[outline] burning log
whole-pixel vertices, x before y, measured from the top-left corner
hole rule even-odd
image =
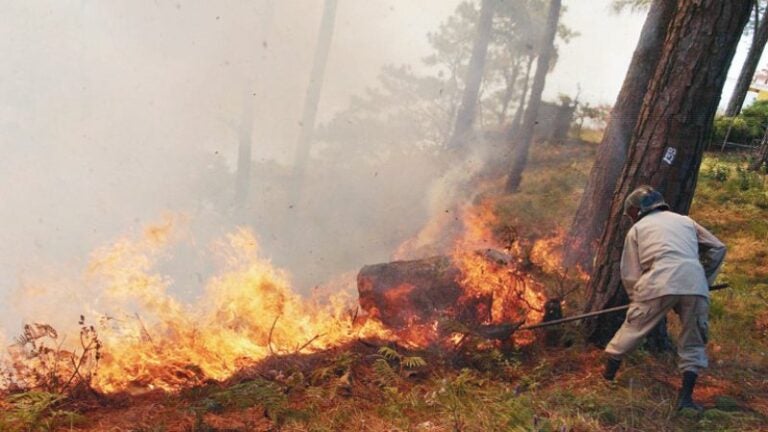
[[[424,259],[409,261],[400,261],[366,266],[362,268],[357,277],[360,307],[369,314],[391,328],[403,328],[415,324],[425,324],[437,318],[440,312],[450,308],[457,302],[463,290],[458,282],[460,275],[459,269],[453,265],[451,258],[446,256],[437,256]]]
[[[487,266],[488,273],[495,271],[501,275],[492,289],[471,292],[463,284],[467,277],[453,257],[439,256],[409,261],[400,261],[366,266],[361,269],[357,277],[360,307],[390,328],[398,330],[424,325],[433,325],[444,317],[470,326],[494,321],[498,306],[509,303],[509,296],[515,296],[515,283],[508,283],[513,272],[515,259],[511,256],[498,250],[487,249],[475,252],[474,256]]]

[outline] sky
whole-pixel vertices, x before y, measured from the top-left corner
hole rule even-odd
[[[0,327],[17,327],[24,312],[14,310],[13,296],[17,288],[33,280],[78,272],[93,249],[166,213],[189,209],[193,188],[205,183],[196,170],[200,163],[232,165],[237,151],[236,127],[244,94],[258,95],[253,160],[273,160],[284,163],[292,158],[323,0],[279,0],[270,8],[262,1],[230,0],[57,0],[23,1],[1,0],[0,32],[0,186]],[[319,111],[320,122],[347,106],[351,97],[374,85],[383,64],[417,64],[430,51],[426,36],[457,7],[457,0],[339,0],[337,19]],[[557,66],[549,77],[544,98],[580,93],[580,100],[592,103],[613,103],[621,84],[645,16],[638,13],[612,14],[606,0],[566,0],[563,22],[580,34],[561,50]],[[745,50],[743,45],[734,63],[740,65]],[[736,80],[731,72],[727,86]]]

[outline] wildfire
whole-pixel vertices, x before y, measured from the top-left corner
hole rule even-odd
[[[342,291],[321,302],[303,297],[291,289],[288,275],[261,256],[255,236],[245,228],[238,229],[215,244],[212,250],[222,263],[219,274],[207,281],[202,297],[192,303],[182,301],[170,293],[174,281],[156,272],[157,265],[177,239],[178,221],[171,219],[147,228],[142,235],[123,238],[93,253],[82,282],[95,289],[93,298],[81,305],[84,314],[77,329],[81,336],[64,343],[53,328],[44,324],[29,324],[4,360],[16,374],[0,377],[0,387],[18,384],[33,386],[42,380],[51,380],[62,389],[78,378],[85,378],[94,389],[108,393],[121,391],[142,392],[153,389],[175,390],[210,379],[224,380],[243,367],[275,354],[308,353],[331,348],[358,338],[380,338],[415,347],[426,347],[442,338],[450,342],[453,335],[441,333],[439,319],[410,314],[408,304],[416,299],[436,311],[435,304],[419,299],[415,284],[407,283],[392,287],[382,296],[386,311],[369,306],[367,316],[357,316],[357,297]],[[529,258],[541,267],[557,268],[559,260],[556,250],[562,238],[545,239],[533,246],[529,257],[516,240],[502,246],[492,228],[498,223],[491,198],[474,205],[468,205],[459,210],[462,234],[454,240],[451,255],[425,260],[440,268],[451,287],[439,295],[455,296],[440,303],[452,320],[472,325],[539,321],[543,315],[544,287],[528,272]],[[530,342],[531,334],[515,334],[516,343]],[[385,326],[386,318],[398,321],[396,326]],[[59,333],[73,334],[72,328]]]
[[[500,252],[500,247],[492,230],[497,221],[492,200],[486,200],[478,205],[465,207],[464,212],[465,235],[456,242],[452,256],[454,261],[461,272],[460,284],[464,289],[462,302],[479,304],[486,318],[485,323],[525,322],[537,322],[543,317],[544,288],[522,269],[523,262],[519,245],[515,243],[507,246],[505,253]],[[522,335],[516,335],[516,341],[520,343],[530,341],[529,337]]]
[[[399,256],[414,256],[414,246],[417,253],[424,250],[426,245],[446,244],[446,236],[450,239],[450,257],[440,256],[393,264],[391,269],[371,270],[360,282],[367,296],[366,305],[377,316],[396,329],[399,341],[423,346],[452,338],[442,332],[438,322],[447,321],[446,331],[451,332],[483,324],[497,324],[526,322],[533,323],[542,320],[545,300],[543,285],[534,278],[529,269],[531,258],[512,230],[493,232],[499,225],[495,212],[496,202],[490,197],[465,205],[453,211],[460,226],[445,223],[445,216],[441,215],[426,226],[415,239],[404,243],[398,250]],[[539,246],[540,253],[554,264],[558,260],[553,251]],[[515,343],[526,343],[532,341],[532,334],[515,334]],[[385,280],[401,278],[409,282],[387,286]],[[446,228],[442,235],[430,240],[440,226]],[[425,280],[425,275],[431,275],[433,280]],[[490,181],[485,189],[489,189],[494,185]]]
[[[354,323],[349,310],[355,299],[340,293],[323,304],[305,299],[291,290],[287,275],[260,256],[257,242],[250,230],[238,229],[215,246],[224,263],[221,273],[209,281],[200,300],[192,304],[182,303],[168,293],[170,279],[152,272],[156,261],[168,248],[173,238],[174,223],[168,222],[148,228],[139,239],[124,238],[94,254],[87,271],[87,281],[101,287],[102,297],[85,307],[101,310],[102,314],[90,313],[100,324],[94,327],[81,323],[86,332],[94,331],[84,337],[98,341],[98,345],[71,347],[59,354],[75,358],[91,353],[79,371],[65,368],[60,371],[65,382],[71,372],[83,374],[98,361],[97,373],[92,376],[91,385],[101,392],[142,391],[155,388],[173,390],[208,379],[225,379],[243,366],[276,353],[311,352],[338,345],[358,337],[392,337],[377,321],[355,318]],[[29,362],[18,370],[41,370],[40,357],[50,362],[49,347],[41,356],[39,336],[31,335],[32,348],[24,351],[17,345],[11,362]],[[14,378],[20,380],[36,378],[20,374]],[[127,312],[139,310],[141,314]]]

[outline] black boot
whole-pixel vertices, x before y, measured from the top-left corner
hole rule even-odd
[[[621,364],[621,360],[609,356],[605,364],[605,368],[603,374],[604,378],[609,381],[613,381],[615,377],[617,372],[619,369]]]
[[[690,371],[683,372],[682,381],[682,385],[679,394],[677,404],[677,410],[679,411],[686,408],[695,410],[696,411],[703,411],[703,407],[697,404],[693,401],[692,396],[697,378],[697,374]]]

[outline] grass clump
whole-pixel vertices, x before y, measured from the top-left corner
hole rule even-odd
[[[59,427],[66,426],[72,427],[81,423],[84,419],[82,415],[76,412],[67,410],[62,408],[63,403],[66,399],[64,395],[40,391],[30,391],[9,396],[5,400],[7,405],[0,414],[0,430],[12,432],[17,431],[52,431]]]

